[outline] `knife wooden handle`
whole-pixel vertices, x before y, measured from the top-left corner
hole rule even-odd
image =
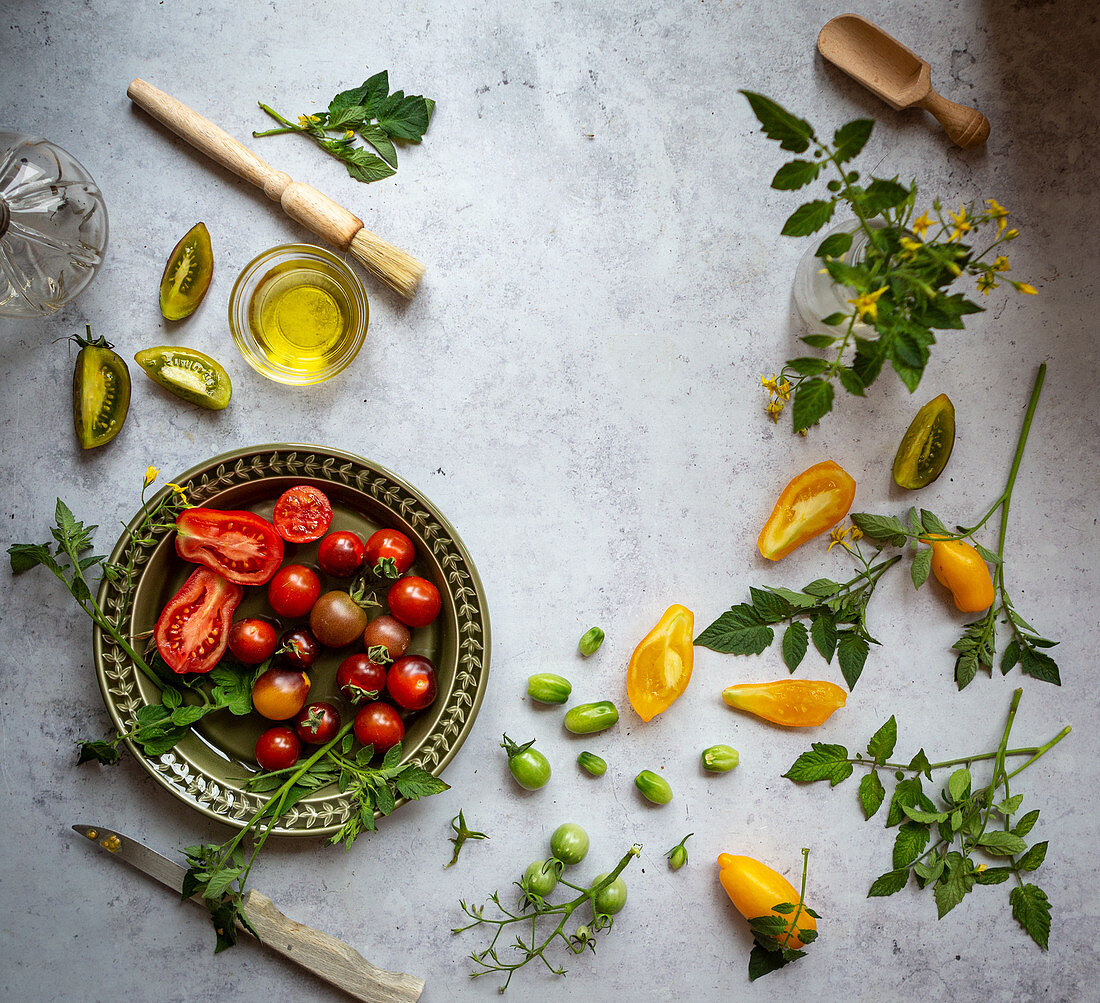
[[[389,972],[373,966],[348,944],[332,936],[289,919],[262,893],[253,890],[248,892],[243,901],[244,914],[257,932],[262,943],[355,998],[370,1003],[413,1003],[420,998],[425,984],[423,980],[404,973]]]

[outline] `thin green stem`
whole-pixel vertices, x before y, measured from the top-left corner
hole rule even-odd
[[[266,113],[285,127],[287,131],[294,131],[299,132],[304,130],[300,127],[289,121],[282,116],[267,105],[262,102],[258,102],[259,107]]]
[[[1028,750],[1033,753],[1028,760],[1015,770],[1009,773],[1005,774],[1005,781],[1010,780],[1048,752],[1052,748],[1071,733],[1071,726],[1067,726],[1044,745],[1034,750]],[[1006,755],[1014,754],[1014,752],[1006,752]]]

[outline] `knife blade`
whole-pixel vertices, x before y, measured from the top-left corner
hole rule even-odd
[[[288,919],[266,895],[250,889],[242,899],[242,911],[259,935],[260,942],[355,998],[370,1003],[413,1003],[420,998],[425,984],[423,980],[407,974],[382,970],[371,964],[349,945],[333,936]],[[132,838],[103,826],[78,824],[71,828],[109,854],[181,894],[186,868]],[[190,901],[202,902],[201,896],[195,895]]]

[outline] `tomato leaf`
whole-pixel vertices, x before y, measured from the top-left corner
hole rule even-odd
[[[900,826],[897,833],[893,850],[893,863],[895,870],[904,868],[913,863],[928,844],[930,833],[928,826],[915,821],[909,821]]]
[[[867,751],[877,764],[884,764],[894,751],[897,738],[897,726],[895,716],[891,716],[870,739],[867,746]]]
[[[772,188],[778,190],[797,190],[817,179],[822,167],[821,162],[796,159],[781,166],[776,173],[771,183]]]
[[[933,552],[931,546],[918,550],[913,559],[910,570],[911,579],[915,588],[919,589],[927,579],[931,571],[931,565]]]
[[[727,611],[705,629],[695,640],[695,644],[723,653],[738,654],[760,654],[774,641],[774,630],[762,624],[760,616],[751,605],[741,604]]]
[[[892,895],[903,889],[908,882],[910,873],[908,867],[904,867],[886,873],[875,879],[867,893],[867,897],[882,897]]]
[[[836,130],[834,134],[833,141],[836,163],[843,163],[853,158],[860,153],[872,133],[874,123],[871,119],[857,119],[847,123]]]
[[[1045,893],[1034,884],[1028,884],[1014,888],[1010,894],[1010,901],[1014,917],[1038,945],[1045,950],[1048,948],[1051,914],[1049,901]]]
[[[868,642],[864,638],[854,631],[845,631],[838,634],[837,655],[839,666],[850,691],[853,690],[863,670],[869,650]]]
[[[791,674],[797,669],[808,649],[808,634],[805,625],[799,621],[791,621],[783,635],[782,648],[784,660]]]
[[[877,771],[873,771],[862,777],[859,788],[859,796],[865,819],[869,820],[878,810],[883,802],[885,795],[884,787]]]
[[[1037,870],[1044,862],[1048,847],[1048,842],[1045,841],[1035,844],[1026,851],[1016,862],[1016,866],[1018,870],[1028,872]]]
[[[815,646],[826,662],[831,662],[837,644],[837,633],[835,620],[826,613],[812,619],[811,626],[811,637]]]
[[[754,114],[762,126],[762,130],[768,138],[779,142],[781,149],[796,153],[805,152],[814,136],[814,131],[808,122],[795,116],[769,98],[754,92],[740,90],[739,92],[747,99]]]
[[[796,783],[806,783],[827,780],[833,788],[853,774],[853,766],[848,760],[848,751],[844,746],[822,743],[812,743],[811,750],[801,754],[783,776]]]

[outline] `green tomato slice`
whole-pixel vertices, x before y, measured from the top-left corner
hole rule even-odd
[[[152,380],[182,399],[212,410],[223,410],[230,402],[232,391],[231,379],[225,369],[214,359],[194,349],[170,346],[159,346],[139,351],[134,358]]]
[[[941,394],[920,408],[906,432],[896,454],[892,472],[894,481],[900,487],[912,490],[927,486],[940,476],[952,453],[955,437],[955,414],[953,405],[947,394]]]
[[[78,355],[73,380],[73,412],[75,433],[82,448],[87,449],[101,446],[113,439],[121,430],[127,415],[131,393],[131,380],[126,363],[103,337],[92,339],[89,326],[87,338],[75,338],[76,343],[82,346]]]
[[[212,278],[213,258],[211,242],[208,230],[203,222],[199,222],[187,232],[174,248],[165,266],[160,285],[159,295],[161,312],[166,319],[175,321],[189,316],[198,306],[207,293]]]

